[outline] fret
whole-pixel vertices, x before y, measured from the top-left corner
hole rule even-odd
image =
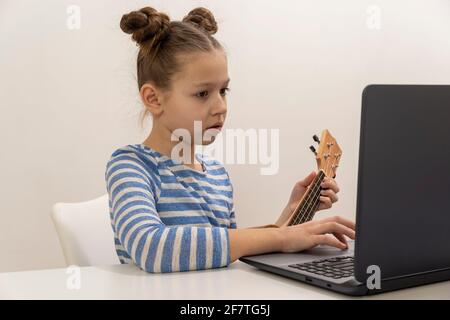
[[[294,225],[306,222],[311,220],[320,203],[320,191],[322,190],[320,186],[325,176],[324,172],[321,169],[311,184],[309,188],[308,188],[304,197],[300,203],[294,211],[293,217],[289,225]]]

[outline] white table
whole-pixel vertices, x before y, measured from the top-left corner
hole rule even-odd
[[[74,276],[65,272],[67,268],[7,273],[0,273],[0,299],[184,299],[220,299],[224,300],[235,299],[247,299],[251,300],[264,299],[351,299],[351,297],[329,291],[280,276],[262,271],[238,261],[228,267],[201,271],[168,273],[164,274],[150,274],[142,271],[133,265],[121,265],[86,267],[80,267],[80,289],[68,289],[67,284],[69,277]],[[450,299],[450,281],[391,292],[364,298],[375,299]]]

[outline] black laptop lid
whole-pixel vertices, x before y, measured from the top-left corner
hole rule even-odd
[[[368,276],[367,267],[374,264],[380,267],[382,279],[408,275],[446,268],[450,268],[450,85],[370,85],[364,89],[362,99],[361,130],[358,181],[357,214],[357,227],[355,255],[355,276],[360,282],[365,282]]]

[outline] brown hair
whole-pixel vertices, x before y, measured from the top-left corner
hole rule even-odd
[[[139,91],[144,83],[151,81],[155,86],[166,92],[171,89],[171,80],[174,75],[181,70],[182,66],[178,58],[180,54],[190,53],[198,51],[208,52],[214,49],[223,49],[219,42],[212,36],[218,30],[216,21],[213,15],[208,9],[201,7],[196,8],[192,10],[180,21],[170,21],[169,16],[150,7],[145,7],[137,11],[133,11],[122,16],[120,26],[123,31],[128,34],[132,34],[132,38],[140,48],[137,59],[137,78]],[[141,121],[143,121],[146,115],[149,111],[146,107]]]

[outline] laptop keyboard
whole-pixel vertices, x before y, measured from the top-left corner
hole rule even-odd
[[[306,263],[297,264],[289,265],[289,267],[308,272],[336,279],[353,276],[354,264],[354,256],[339,256],[341,257],[336,257],[318,260]]]

